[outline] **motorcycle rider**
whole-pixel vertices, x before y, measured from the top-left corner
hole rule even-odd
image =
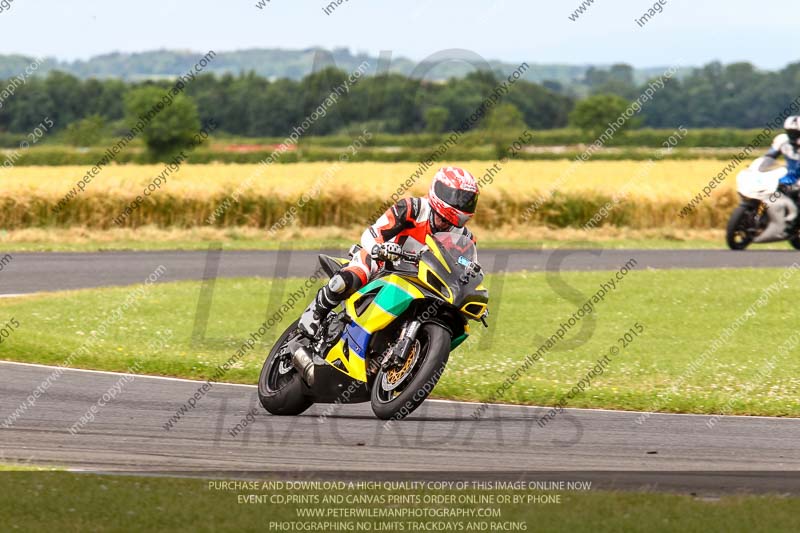
[[[788,116],[784,123],[785,133],[776,136],[771,146],[759,168],[759,171],[765,171],[775,167],[778,159],[782,154],[786,161],[787,174],[779,180],[779,188],[780,194],[775,194],[770,199],[772,206],[776,208],[772,213],[781,213],[784,222],[781,229],[784,233],[784,238],[788,235],[798,215],[797,201],[800,190],[798,183],[800,176],[800,116]]]
[[[371,226],[361,236],[361,250],[355,254],[348,266],[335,275],[318,292],[315,298],[303,313],[298,324],[299,332],[310,338],[315,337],[323,320],[337,305],[369,282],[379,270],[382,262],[399,260],[405,242],[410,238],[424,244],[426,235],[439,232],[450,231],[466,236],[475,242],[474,236],[465,226],[474,214],[479,194],[479,188],[476,179],[466,170],[455,167],[446,167],[438,170],[432,181],[427,197],[418,198],[404,198],[391,207]]]

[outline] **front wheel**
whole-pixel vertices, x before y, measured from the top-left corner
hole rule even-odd
[[[306,396],[302,379],[292,364],[291,355],[287,346],[289,340],[297,331],[297,321],[294,321],[276,342],[263,365],[258,384],[258,393],[261,404],[270,414],[289,416],[301,414],[313,404],[313,400]]]
[[[405,418],[421,405],[436,385],[444,370],[449,357],[451,337],[449,332],[439,324],[427,323],[420,328],[415,341],[404,364],[399,368],[381,369],[375,377],[371,393],[371,404],[374,414],[379,418],[385,420],[393,419],[398,420]]]
[[[726,240],[727,244],[731,250],[743,250],[747,248],[752,241],[757,228],[756,215],[754,208],[749,205],[739,205],[732,213],[727,225],[726,236]]]

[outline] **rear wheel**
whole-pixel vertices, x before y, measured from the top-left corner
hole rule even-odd
[[[262,368],[258,384],[258,393],[261,404],[270,414],[288,416],[301,414],[314,403],[305,393],[305,387],[299,374],[292,364],[287,342],[297,331],[297,321],[295,321],[281,336],[275,343]]]
[[[390,419],[399,420],[405,418],[423,403],[435,386],[444,370],[449,357],[451,337],[448,331],[438,324],[426,323],[420,329],[408,357],[402,366],[379,370],[375,378],[371,393],[371,403],[373,411],[378,418],[386,420]]]
[[[743,250],[747,248],[752,241],[758,228],[756,219],[757,213],[755,207],[748,205],[739,205],[732,213],[727,226],[726,235],[726,240],[727,244],[731,250]]]

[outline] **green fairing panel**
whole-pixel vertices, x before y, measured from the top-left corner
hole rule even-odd
[[[453,339],[451,342],[450,350],[452,351],[456,348],[467,339],[468,335],[467,333],[463,333],[463,334]]]
[[[380,291],[373,302],[391,314],[398,316],[405,311],[414,300],[413,296],[404,290],[381,279],[379,279],[368,284],[359,291],[361,293],[366,293],[380,287]]]

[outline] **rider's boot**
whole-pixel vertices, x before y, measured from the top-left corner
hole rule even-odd
[[[336,274],[330,279],[328,283],[319,290],[316,296],[303,313],[300,318],[298,325],[299,331],[305,336],[312,339],[315,338],[323,321],[331,311],[342,301],[347,298],[349,292],[345,282],[341,274]]]

